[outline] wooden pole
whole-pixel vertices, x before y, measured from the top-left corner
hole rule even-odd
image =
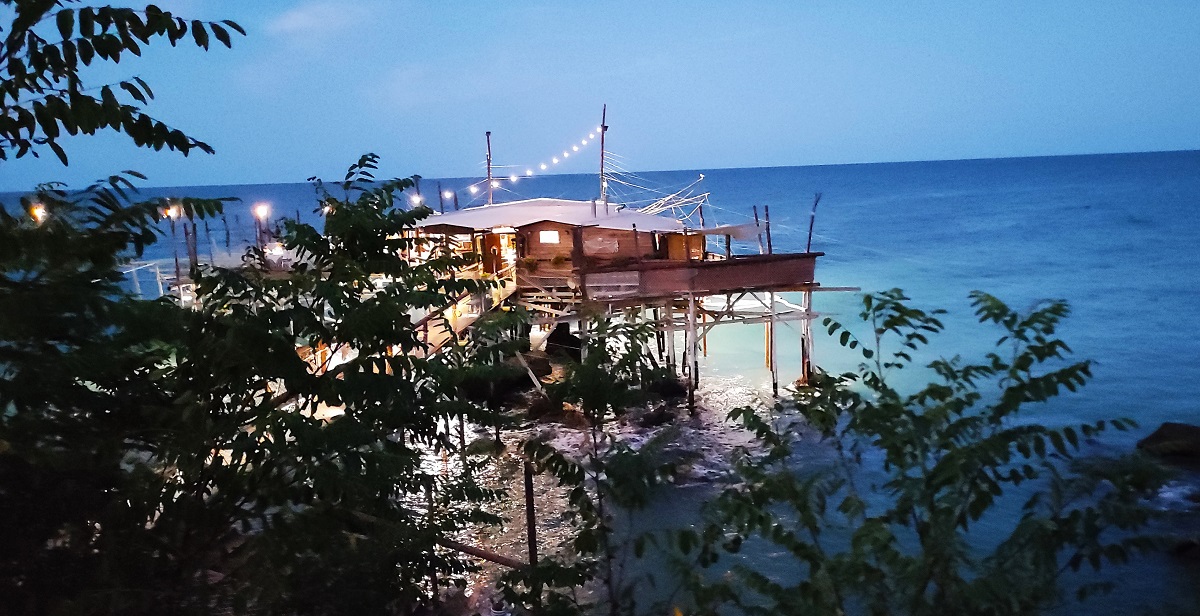
[[[773,291],[768,294],[769,311],[767,327],[768,331],[768,350],[771,375],[773,396],[778,397],[779,393],[778,368],[776,342],[775,294]]]
[[[455,190],[453,198],[453,202],[454,210],[457,211],[459,210],[459,205],[458,194]]]
[[[536,525],[535,508],[533,488],[533,467],[527,459],[524,463],[524,482],[526,517],[527,519],[527,534],[529,563],[531,567],[536,566],[538,559],[538,552],[536,532]]]
[[[673,372],[678,364],[676,355],[675,334],[674,317],[673,312],[674,304],[673,300],[668,300],[664,305],[666,328],[666,345],[668,362],[671,368]]]
[[[698,371],[698,344],[696,328],[696,303],[694,294],[689,293],[688,298],[689,306],[686,337],[687,339],[689,364],[688,403],[689,412],[693,414],[696,412],[695,399],[695,391],[698,387],[699,382]]]
[[[773,249],[770,224],[769,207],[768,205],[764,205],[765,230],[767,246],[767,254],[773,254]]]
[[[186,221],[183,225],[185,241],[185,247],[187,251],[189,266],[189,271],[197,268],[199,263],[197,242],[198,236],[197,228],[194,222],[189,225]]]
[[[486,131],[485,135],[487,146],[486,158],[487,176],[487,204],[490,205],[493,203],[492,170],[492,158],[490,137],[492,132]]]
[[[445,206],[442,187],[439,181],[437,185],[439,205],[439,213],[444,214],[445,212]]]
[[[635,255],[635,259],[638,263],[642,261],[642,252],[640,246],[640,238],[639,233],[637,229],[636,224],[632,224],[633,235],[634,239]]]
[[[810,216],[810,224],[808,234],[808,238],[805,252],[811,252],[811,244],[815,222],[815,214],[820,200],[822,196],[822,193],[816,193]]]
[[[701,260],[707,260],[707,236],[702,233],[700,235],[702,244],[701,249]],[[700,222],[700,227],[702,230],[706,227],[703,206],[703,202],[698,204],[698,211]]]
[[[655,338],[658,363],[665,363],[665,342],[663,332],[661,328],[662,324],[661,319],[662,312],[660,308],[656,306],[652,311],[652,317],[655,323]]]
[[[600,199],[607,205],[607,183],[605,173],[605,136],[608,127],[606,123],[606,103],[602,108],[602,120],[600,128]]]
[[[760,254],[765,254],[762,233],[761,231],[757,231],[757,237]],[[752,206],[753,210],[753,214],[756,230],[760,229],[758,211],[757,206]]]
[[[725,240],[725,255],[727,260],[731,259],[732,254],[731,251],[731,236],[727,234],[724,236]]]
[[[209,224],[208,219],[204,219],[204,227],[209,246],[210,264],[215,264],[215,241],[212,236]]]
[[[178,247],[175,218],[172,215],[170,224],[174,257],[175,277],[177,286],[179,284],[181,277],[181,270],[178,252]],[[256,231],[257,229],[257,221],[256,223]]]
[[[805,313],[805,318],[801,324],[801,364],[800,385],[808,385],[812,372],[812,362],[813,340],[811,324],[811,310],[812,290],[806,290],[803,294],[802,306]]]

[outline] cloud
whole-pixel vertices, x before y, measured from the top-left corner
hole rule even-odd
[[[283,36],[331,34],[350,27],[357,21],[367,19],[372,11],[360,3],[331,1],[305,3],[280,14],[266,23],[266,30],[270,35]]]

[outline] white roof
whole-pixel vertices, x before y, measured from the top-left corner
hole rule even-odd
[[[640,213],[629,209],[616,209],[616,205],[610,204],[609,214],[605,216],[603,203],[595,203],[596,215],[593,215],[593,202],[546,198],[530,199],[475,207],[439,215],[435,214],[419,222],[417,227],[456,227],[462,229],[485,230],[497,227],[521,227],[538,222],[549,221],[570,225],[630,230],[635,226],[639,231],[656,232],[682,232],[684,227],[681,221],[667,217]]]

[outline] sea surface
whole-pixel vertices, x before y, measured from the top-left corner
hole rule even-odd
[[[818,262],[817,279],[826,287],[856,287],[868,292],[901,287],[918,306],[948,309],[947,329],[933,344],[938,355],[980,357],[999,335],[996,329],[975,322],[967,295],[973,290],[984,290],[1023,310],[1046,298],[1067,299],[1073,312],[1059,332],[1079,358],[1094,359],[1094,380],[1079,392],[1029,410],[1030,419],[1054,426],[1117,417],[1133,417],[1141,427],[1128,433],[1105,433],[1091,450],[1116,454],[1132,450],[1136,442],[1165,421],[1200,423],[1200,309],[1200,151],[905,163],[651,172],[619,176],[612,184],[612,199],[639,205],[705,178],[690,191],[710,193],[704,213],[708,225],[750,222],[754,205],[762,217],[769,206],[774,251],[802,251],[806,246],[814,194],[821,193],[811,240],[813,250],[826,253]],[[1122,584],[1116,594],[1081,605],[1068,601],[1055,613],[1080,614],[1197,613],[1200,584],[1199,568],[1159,555],[1104,573]],[[201,257],[238,252],[252,237],[251,205],[268,202],[274,215],[318,220],[314,187],[300,183],[145,189],[146,196],[238,197],[242,201],[228,206],[225,222],[212,221],[198,243]],[[716,407],[735,390],[766,391],[770,377],[763,365],[763,326],[726,324],[712,331],[702,370],[703,397]],[[496,201],[531,197],[596,198],[599,184],[594,175],[559,175],[503,181]],[[1200,489],[1196,473],[1185,471],[1153,504],[1171,513],[1158,530],[1200,536],[1200,513],[1185,498]],[[483,202],[466,190],[477,178],[422,179],[422,197],[435,209],[452,209],[452,199],[438,205],[437,189],[457,191],[462,207]],[[815,293],[814,309],[849,324],[855,322],[861,296],[852,292]],[[853,369],[860,358],[818,333],[815,361],[829,371]],[[799,370],[799,335],[792,327],[782,328],[778,344],[782,380],[791,381]],[[662,520],[700,504],[712,491],[696,489],[660,504]],[[146,258],[170,260],[175,249],[169,240],[153,248]],[[1007,520],[992,520],[975,533],[1000,532]],[[742,243],[737,250],[757,252],[757,246]],[[0,195],[11,208],[12,195]],[[921,371],[904,376],[915,381]]]

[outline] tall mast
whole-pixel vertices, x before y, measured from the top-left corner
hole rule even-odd
[[[606,103],[602,108],[602,120],[600,128],[600,199],[605,205],[607,211],[607,180],[605,174],[605,134],[607,130],[606,119]]]
[[[493,202],[492,163],[492,159],[490,138],[491,132],[489,130],[485,133],[487,145],[486,163],[487,167],[487,204],[491,205]]]

